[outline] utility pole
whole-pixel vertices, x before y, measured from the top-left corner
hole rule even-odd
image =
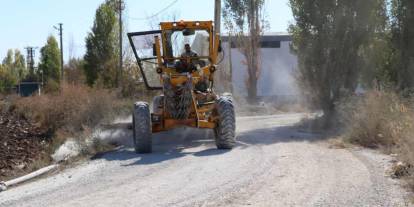
[[[119,64],[118,69],[116,75],[116,84],[117,88],[119,85],[119,81],[120,81],[122,77],[123,59],[123,43],[123,29],[122,24],[123,26],[122,17],[122,12],[124,9],[124,4],[123,0],[118,0],[118,4],[117,6],[119,17]]]
[[[220,35],[221,19],[221,0],[215,0],[215,11],[214,15],[215,19],[214,20],[214,28],[215,32],[213,33],[219,33]]]
[[[218,64],[218,69],[217,74],[223,85],[221,87],[222,90],[226,91],[230,90],[230,92],[233,92],[232,79],[232,70],[231,55],[230,53],[228,54],[229,58],[227,61],[229,61],[229,65],[228,67]],[[217,34],[217,32],[220,36],[221,32],[221,0],[215,0],[214,22],[214,33]],[[228,45],[230,51],[231,49],[231,39],[230,34],[229,32]]]
[[[59,28],[58,28],[54,26],[54,28],[58,30],[59,31],[60,41],[60,54],[61,70],[61,81],[63,81],[64,75],[64,70],[63,65],[64,67],[63,56],[63,30],[62,28],[63,24],[61,23],[59,23]]]

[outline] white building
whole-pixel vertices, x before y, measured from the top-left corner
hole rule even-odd
[[[286,33],[267,33],[261,37],[260,62],[260,75],[258,80],[257,91],[258,96],[265,98],[288,97],[298,96],[298,91],[294,76],[297,65],[297,58],[290,50],[290,44],[292,40],[290,35]],[[247,96],[246,84],[248,76],[246,61],[242,53],[232,44],[231,50],[229,47],[229,38],[226,36],[222,36],[222,41],[223,49],[225,52],[225,57],[223,65],[228,68],[230,67],[229,60],[231,60],[231,69],[232,67],[231,77],[233,86],[233,94],[236,96]]]

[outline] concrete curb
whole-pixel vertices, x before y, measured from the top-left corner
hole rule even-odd
[[[55,165],[52,165],[45,167],[33,172],[18,178],[15,178],[15,179],[3,182],[4,181],[0,181],[0,192],[3,191],[7,190],[8,187],[12,186],[17,185],[20,183],[25,182],[29,180],[37,177],[51,171],[55,169],[60,165],[57,164],[53,164]]]

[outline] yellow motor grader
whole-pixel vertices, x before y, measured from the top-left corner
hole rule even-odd
[[[235,144],[235,115],[232,98],[229,94],[221,96],[215,94],[213,89],[214,79],[214,74],[218,60],[218,55],[221,51],[220,36],[213,31],[213,21],[181,21],[177,22],[160,22],[160,30],[128,33],[129,40],[145,85],[148,90],[161,90],[163,95],[153,97],[152,112],[148,103],[139,101],[134,104],[133,119],[133,136],[136,153],[152,153],[152,133],[170,130],[174,128],[185,126],[198,128],[213,129],[215,136],[215,142],[218,149],[232,149]]]

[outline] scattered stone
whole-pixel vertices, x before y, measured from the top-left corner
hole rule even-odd
[[[7,187],[5,183],[4,182],[0,182],[0,192],[3,191],[7,190]]]
[[[409,175],[409,171],[411,167],[411,165],[404,163],[400,161],[401,162],[397,162],[392,168],[391,175],[391,177],[396,178],[401,178],[401,177]]]
[[[70,158],[75,157],[81,153],[81,147],[79,143],[74,139],[70,139],[70,137],[66,142],[59,147],[51,156],[52,158],[55,162],[59,162],[64,161]]]

